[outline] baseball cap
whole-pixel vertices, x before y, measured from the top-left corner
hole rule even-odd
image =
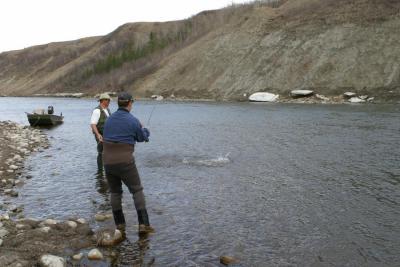
[[[127,92],[120,92],[118,95],[118,101],[134,101],[134,100],[131,94]]]

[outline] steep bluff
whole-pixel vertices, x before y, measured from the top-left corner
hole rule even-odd
[[[399,98],[400,94],[400,2],[395,0],[287,0],[274,5],[259,3],[233,6],[220,10],[203,12],[187,20],[161,23],[133,23],[124,25],[108,35],[69,42],[49,44],[0,54],[0,94],[13,95],[29,95],[37,93],[78,92],[93,94],[104,91],[128,90],[139,96],[158,94],[166,96],[173,94],[178,97],[222,99],[239,99],[246,93],[265,91],[287,95],[292,89],[311,89],[324,95],[338,95],[348,90],[388,99]]]

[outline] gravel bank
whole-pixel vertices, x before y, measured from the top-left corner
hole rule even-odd
[[[27,126],[22,126],[12,122],[0,122],[0,241],[0,266],[64,266],[68,265],[77,266],[85,265],[90,259],[89,252],[99,244],[99,235],[94,233],[87,222],[81,218],[70,218],[64,221],[59,221],[51,219],[39,220],[24,217],[24,207],[17,206],[13,203],[18,194],[18,188],[33,178],[23,173],[24,162],[31,153],[39,152],[49,147],[49,142],[46,135],[43,131]],[[111,250],[107,250],[102,257],[102,263],[111,262],[114,254]]]

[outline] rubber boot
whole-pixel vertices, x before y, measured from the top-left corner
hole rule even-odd
[[[154,229],[150,226],[148,214],[146,209],[142,210],[137,210],[138,219],[139,225],[139,234],[145,234],[154,232]]]
[[[122,210],[116,210],[118,211],[113,211],[113,215],[116,227],[116,228],[122,232],[125,232],[125,226],[126,226],[124,214]]]

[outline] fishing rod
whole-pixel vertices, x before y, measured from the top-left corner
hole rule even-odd
[[[153,105],[153,107],[148,118],[146,126],[149,126],[150,124],[151,119],[154,111],[156,107],[156,105]]]

